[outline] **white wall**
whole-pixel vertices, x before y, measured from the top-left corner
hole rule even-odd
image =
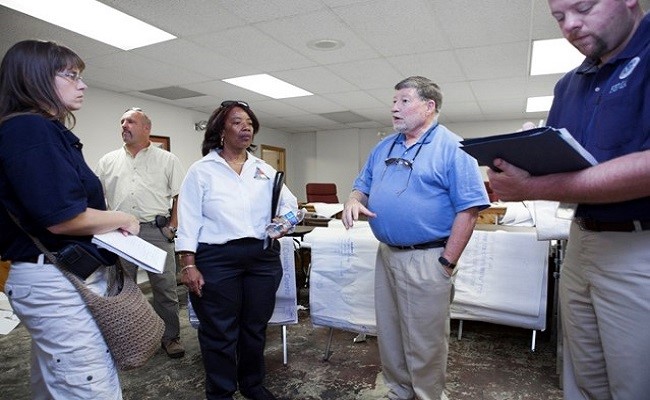
[[[99,159],[107,152],[122,147],[120,119],[127,108],[136,107],[142,108],[152,120],[152,135],[170,136],[171,151],[180,158],[185,169],[193,162],[201,157],[200,148],[203,136],[203,132],[194,131],[194,123],[208,117],[206,114],[180,108],[158,102],[151,101],[94,88],[88,88],[86,95],[83,108],[75,114],[77,118],[77,124],[73,130],[75,134],[79,137],[84,145],[83,150],[87,162],[94,170]]]
[[[389,133],[393,128],[373,129],[352,129],[293,134],[266,128],[262,119],[262,126],[254,141],[258,146],[264,144],[287,149],[286,183],[300,201],[306,201],[305,185],[310,182],[334,182],[337,186],[339,200],[343,202],[351,191],[353,182],[373,147],[383,138],[377,132]],[[83,109],[76,113],[77,125],[73,130],[82,140],[85,158],[91,168],[95,168],[99,158],[107,152],[119,148],[122,144],[119,119],[128,107],[141,107],[152,119],[152,134],[171,137],[171,151],[179,157],[185,169],[201,157],[200,149],[204,131],[194,131],[194,123],[208,119],[209,115],[199,112],[176,107],[167,104],[120,94],[90,87],[87,91]],[[465,138],[517,131],[525,121],[509,120],[484,122],[450,123],[445,126]]]
[[[169,136],[171,151],[178,156],[185,169],[201,157],[201,145],[205,131],[194,131],[194,124],[199,121],[208,119],[209,115],[199,112],[173,106],[167,104],[120,94],[113,92],[95,88],[89,88],[86,92],[83,108],[75,114],[77,118],[77,123],[73,131],[81,140],[84,145],[83,149],[84,157],[91,168],[95,168],[99,159],[106,153],[122,146],[120,119],[126,109],[133,107],[141,107],[152,120],[152,135]],[[287,149],[289,163],[292,144],[292,135],[271,129],[264,128],[263,124],[254,141],[258,145],[262,143]],[[291,175],[293,168],[287,170],[287,182],[293,179]]]

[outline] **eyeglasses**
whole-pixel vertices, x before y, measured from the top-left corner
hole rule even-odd
[[[398,196],[402,194],[408,187],[410,182],[411,175],[413,171],[413,165],[414,159],[412,160],[401,158],[392,157],[385,160],[385,164],[386,166],[382,174],[382,181],[384,176],[391,165],[395,165],[398,169],[404,168],[408,168],[408,175],[405,184],[403,188],[395,192]],[[398,173],[397,170],[394,172]]]
[[[56,75],[70,80],[71,81],[77,83],[75,82],[83,81],[83,78],[80,73],[71,71],[64,71],[62,72],[57,72]]]
[[[229,107],[233,105],[238,105],[246,108],[250,108],[248,103],[242,101],[236,100],[226,100],[221,103],[220,107],[225,108]]]
[[[393,157],[391,158],[387,158],[385,161],[385,165],[387,166],[395,164],[404,166],[410,168],[411,170],[413,165],[414,159],[410,160],[402,158],[397,158]]]
[[[405,167],[409,169],[408,178],[407,176],[406,184],[404,188],[396,192],[398,196],[407,189],[410,182],[411,175],[413,171],[413,164],[416,158],[421,150],[423,145],[430,134],[434,131],[438,124],[436,124],[430,128],[420,142],[419,141],[418,147],[412,159],[410,160],[404,158],[398,157],[390,157],[390,153],[391,154],[400,136],[400,135],[397,136],[391,145],[388,152],[389,157],[384,160],[386,167],[382,175],[382,180],[389,166],[393,165]]]

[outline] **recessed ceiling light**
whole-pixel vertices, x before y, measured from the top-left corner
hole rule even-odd
[[[306,96],[314,95],[312,93],[288,83],[267,74],[259,74],[253,75],[226,79],[223,79],[224,82],[276,99]]]
[[[550,110],[554,96],[541,96],[537,97],[528,97],[527,102],[526,112],[532,113],[533,112],[545,112]]]
[[[344,46],[344,44],[342,41],[334,39],[316,39],[318,40],[313,40],[307,43],[307,46],[313,49],[317,50],[326,51],[335,50],[340,48]]]
[[[173,39],[177,37],[97,1],[89,0],[0,0],[0,4],[7,7],[110,45],[124,50],[128,50]]]
[[[575,68],[582,63],[585,57],[563,37],[559,39],[539,40],[533,41],[531,60],[531,67],[530,76],[559,73],[565,73]]]

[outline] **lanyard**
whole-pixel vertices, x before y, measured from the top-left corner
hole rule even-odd
[[[424,135],[419,143],[418,149],[417,150],[411,161],[412,164],[419,153],[423,145],[430,134],[436,129],[439,124],[436,122]],[[391,146],[387,155],[387,158],[389,158],[399,138],[402,133],[400,133],[396,137],[391,145]],[[410,148],[406,150],[407,152]]]

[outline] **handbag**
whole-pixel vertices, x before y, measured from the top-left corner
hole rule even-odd
[[[38,248],[43,252],[50,262],[56,266],[77,290],[84,301],[97,324],[119,369],[128,370],[142,366],[159,350],[164,330],[164,324],[138,286],[134,278],[128,275],[119,261],[116,265],[104,267],[109,269],[109,282],[106,296],[99,295],[88,288],[84,281],[61,265],[54,254],[45,248],[39,239],[25,231],[12,214],[14,220],[30,237]]]
[[[156,313],[140,289],[135,280],[125,272],[120,261],[115,265],[106,268],[113,268],[115,274],[109,283],[108,296],[99,295],[92,291],[75,275],[68,271],[62,270],[64,274],[76,288],[92,314],[102,334],[119,369],[128,370],[143,366],[157,351],[160,347],[165,327],[163,321]]]

